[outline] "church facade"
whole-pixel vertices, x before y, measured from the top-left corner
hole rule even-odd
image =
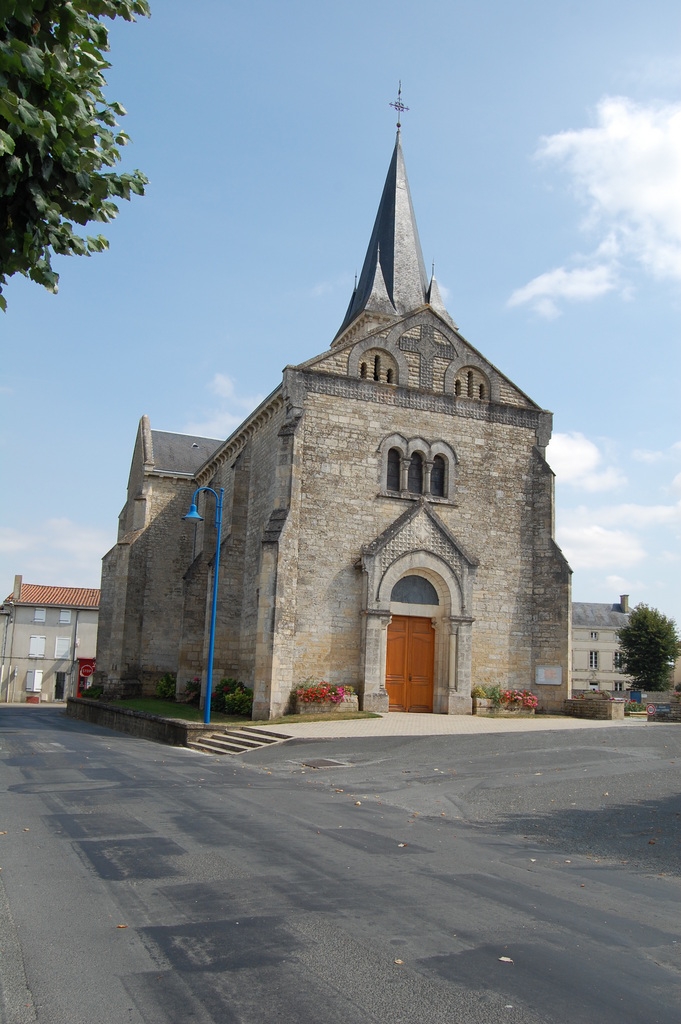
[[[342,325],[328,350],[301,365],[285,367],[280,385],[225,442],[152,430],[145,416],[140,423],[117,545],[104,557],[97,661],[98,679],[109,693],[137,687],[152,693],[161,674],[176,673],[180,690],[190,679],[205,678],[214,558],[220,558],[214,678],[233,676],[254,687],[254,719],[276,717],[287,709],[292,690],[309,679],[354,686],[363,709],[469,714],[473,684],[532,689],[545,709],[558,709],[570,689],[570,569],[554,539],[553,474],[544,457],[553,419],[462,337],[441,299],[436,280],[426,273],[398,134],[363,268]],[[223,529],[217,551],[211,497],[199,506],[205,522],[192,526],[182,520],[196,487],[224,488]]]

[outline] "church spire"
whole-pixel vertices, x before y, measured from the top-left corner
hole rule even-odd
[[[402,315],[428,303],[429,282],[426,272],[412,203],[398,128],[396,141],[372,233],[359,280],[336,339],[364,312],[371,312],[375,307],[378,286],[384,285],[388,303],[381,302],[383,312]]]

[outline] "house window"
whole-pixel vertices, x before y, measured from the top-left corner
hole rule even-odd
[[[68,658],[70,653],[70,637],[57,637],[55,643],[55,658],[58,659]]]
[[[60,609],[59,614],[59,618],[58,620],[59,624],[70,624],[71,620],[71,609]]]
[[[388,453],[387,468],[387,478],[386,482],[387,490],[400,492],[401,487],[400,475],[401,467],[401,453],[399,449],[391,448]]]
[[[423,489],[423,460],[420,453],[416,452],[411,457],[408,473],[408,492],[416,494],[421,494]]]
[[[598,669],[598,651],[591,650],[593,651],[589,651],[589,669]]]
[[[614,683],[614,691],[619,692],[623,691],[624,685],[622,680],[616,680]]]
[[[40,692],[42,688],[43,670],[29,670],[26,675],[26,690],[30,692]]]
[[[590,639],[594,640],[598,640],[599,636],[598,632],[596,631],[591,631],[590,635]]]
[[[622,666],[622,652],[618,651],[613,652],[613,668],[616,670],[621,670]]]
[[[444,457],[440,455],[436,455],[433,461],[433,465],[431,470],[430,487],[431,495],[435,497],[445,497],[445,475],[446,465]]]
[[[29,658],[43,658],[45,654],[46,636],[31,636],[29,640]]]
[[[34,608],[33,622],[46,622],[46,608]]]

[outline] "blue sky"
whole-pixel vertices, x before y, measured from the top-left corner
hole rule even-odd
[[[426,264],[433,262],[450,311],[465,337],[555,418],[549,459],[556,473],[556,532],[573,568],[573,599],[614,602],[624,592],[681,620],[679,540],[681,533],[681,8],[670,0],[554,3],[368,0],[327,6],[308,0],[290,3],[152,0],[152,19],[112,27],[108,96],[127,107],[125,165],[140,167],[151,180],[147,196],[122,204],[119,218],[106,230],[112,249],[89,259],[57,258],[61,289],[57,297],[18,277],[7,287],[8,311],[2,318],[0,453],[5,499],[0,516],[0,585],[9,593],[15,572],[34,583],[97,586],[102,554],[114,543],[139,416],[147,413],[154,428],[225,436],[280,379],[281,369],[326,350],[340,324],[367,244],[394,141],[394,112],[388,105],[403,80],[403,146]]]

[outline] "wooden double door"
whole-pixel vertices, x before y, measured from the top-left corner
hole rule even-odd
[[[434,639],[435,632],[430,618],[394,615],[388,627],[386,667],[386,687],[389,697],[389,711],[433,712]]]

